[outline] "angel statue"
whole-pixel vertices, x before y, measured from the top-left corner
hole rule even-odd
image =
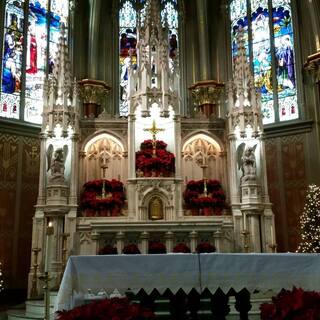
[[[62,148],[58,148],[54,151],[53,145],[49,145],[47,152],[48,169],[46,170],[49,171],[50,169],[50,175],[49,180],[52,181],[57,181],[64,182],[65,161],[67,156],[68,151],[68,147],[66,145]]]
[[[252,147],[247,145],[247,148],[245,143],[241,143],[237,149],[238,163],[238,169],[242,169],[242,174],[241,181],[242,183],[246,181],[255,181],[257,178],[256,170],[256,166],[255,149],[256,151],[257,144]]]

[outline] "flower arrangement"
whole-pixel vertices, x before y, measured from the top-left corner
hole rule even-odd
[[[101,255],[116,255],[117,253],[117,248],[114,247],[110,245],[107,245],[105,246],[99,250],[98,254]]]
[[[150,310],[142,307],[138,304],[134,303],[130,303],[127,298],[114,298],[110,299],[107,299],[96,301],[80,306],[68,311],[57,311],[57,320],[88,320],[97,319],[120,320],[140,320],[155,319],[155,314]]]
[[[166,150],[167,144],[164,142],[157,139],[156,144],[155,156],[153,150],[152,140],[146,140],[141,143],[140,147],[140,151],[136,152],[136,168],[137,172],[141,172],[142,175],[147,177],[154,176],[172,176],[175,170],[175,158],[174,154]]]
[[[176,253],[190,253],[191,251],[189,247],[184,243],[179,243],[173,248],[173,252]]]
[[[129,244],[125,246],[124,247],[122,251],[123,254],[141,254],[141,253],[137,245],[133,243]]]
[[[166,247],[164,244],[158,241],[150,241],[149,244],[148,253],[151,254],[165,254],[167,252]]]
[[[206,180],[208,181],[200,180],[196,181],[192,180],[187,183],[186,189],[183,195],[185,203],[188,208],[192,210],[193,214],[196,215],[202,214],[206,215],[221,214],[223,209],[225,206],[225,200],[226,198],[220,182],[217,180]],[[209,208],[211,210],[205,210]],[[192,209],[197,209],[193,211]]]
[[[272,298],[272,303],[265,303],[260,306],[261,316],[261,320],[285,320],[289,319],[298,320],[313,320],[320,319],[320,292],[305,291],[302,289],[293,287],[293,291],[282,289],[277,296]]]
[[[216,250],[215,246],[214,246],[208,242],[202,242],[198,244],[196,248],[196,252],[199,253],[211,253],[216,251]]]
[[[123,183],[120,181],[113,179],[110,181],[101,179],[97,180],[90,181],[84,184],[83,189],[81,196],[80,206],[85,216],[116,216],[120,214],[121,209],[124,205],[125,201],[125,197]]]

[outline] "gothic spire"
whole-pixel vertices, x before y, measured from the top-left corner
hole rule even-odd
[[[52,73],[45,81],[44,86],[44,98],[43,129],[48,131],[48,135],[54,135],[54,130],[57,125],[60,125],[62,129],[62,135],[66,137],[69,125],[74,127],[76,95],[76,89],[75,84],[72,80],[71,71],[66,34],[66,28],[62,23],[59,40],[57,47],[57,52],[52,67],[53,68]]]
[[[262,116],[260,104],[260,95],[256,90],[254,83],[254,79],[252,75],[249,62],[246,53],[246,49],[244,42],[243,35],[239,34],[237,41],[237,54],[234,61],[234,69],[233,80],[228,85],[228,100],[229,108],[230,130],[233,131],[237,126],[240,131],[240,135],[244,137],[246,136],[246,129],[249,125],[253,131],[253,135],[258,135],[258,133],[262,131]]]

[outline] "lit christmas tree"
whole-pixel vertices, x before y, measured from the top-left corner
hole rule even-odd
[[[301,236],[301,242],[299,246],[297,251],[307,253],[320,253],[320,187],[314,185],[310,185],[308,191],[306,198],[306,202],[304,208],[304,210],[300,218]]]

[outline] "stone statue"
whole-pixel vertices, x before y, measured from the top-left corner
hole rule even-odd
[[[149,219],[154,220],[159,220],[163,219],[163,205],[162,200],[158,197],[156,196],[151,199],[149,205]]]
[[[49,145],[47,152],[47,156],[48,166],[47,171],[51,170],[50,171],[49,181],[52,182],[52,181],[59,182],[64,182],[65,180],[64,176],[65,168],[65,162],[67,155],[68,151],[68,147],[66,145],[62,148],[57,148],[54,152],[54,148],[53,145]]]
[[[255,150],[257,146],[257,144],[252,147],[250,146],[246,146],[246,144],[242,142],[237,149],[238,161],[238,167],[242,172],[241,183],[248,181],[256,181],[257,177],[256,169],[256,165]]]

